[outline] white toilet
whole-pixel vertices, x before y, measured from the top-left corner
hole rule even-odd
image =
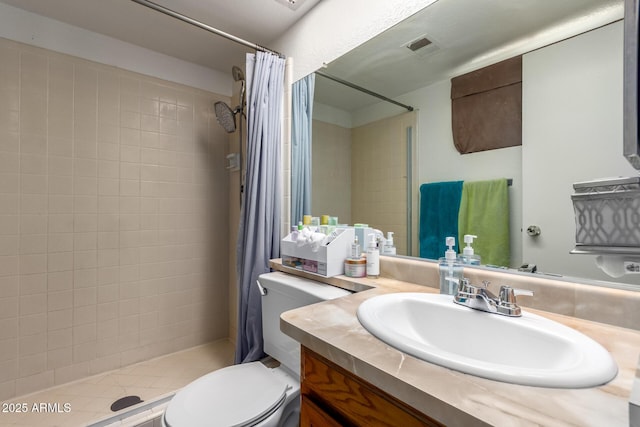
[[[299,422],[300,368],[300,352],[298,342],[280,332],[280,314],[291,309],[348,295],[349,291],[321,283],[278,272],[262,274],[258,280],[262,294],[262,313],[264,344],[264,351],[281,363],[278,368],[268,368],[260,361],[227,367],[208,374],[194,381],[176,393],[168,405],[162,418],[162,425],[166,427],[256,426],[261,427],[297,427]]]

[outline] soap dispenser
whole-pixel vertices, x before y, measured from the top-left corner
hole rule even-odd
[[[458,286],[463,277],[463,270],[461,265],[458,260],[457,253],[453,248],[455,245],[455,237],[446,237],[446,244],[448,248],[445,252],[445,257],[439,259],[440,287],[440,294],[456,295]]]
[[[462,255],[462,263],[466,265],[472,265],[476,266],[480,265],[481,261],[481,257],[475,254],[473,249],[471,245],[473,242],[473,240],[478,237],[474,235],[470,235],[466,234],[468,235],[464,235],[464,241],[466,245],[463,250]]]
[[[382,254],[387,255],[396,255],[396,248],[394,245],[393,236],[394,232],[387,232],[387,238],[385,242],[383,247]]]

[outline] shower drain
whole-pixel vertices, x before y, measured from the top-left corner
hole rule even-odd
[[[137,404],[143,402],[139,396],[126,396],[116,400],[110,407],[111,411],[116,412],[129,407]]]

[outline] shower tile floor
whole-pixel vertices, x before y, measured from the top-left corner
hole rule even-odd
[[[111,404],[118,399],[130,395],[137,395],[146,403],[169,395],[206,373],[233,364],[233,345],[228,340],[221,340],[132,365],[77,381],[12,399],[2,403],[0,411],[0,426],[43,427],[83,427],[116,415],[110,408]],[[26,403],[29,410],[25,413],[9,413],[2,411],[11,403]],[[57,403],[60,409],[53,408],[41,413],[31,411],[34,403]],[[64,404],[69,404],[70,411],[64,412]]]

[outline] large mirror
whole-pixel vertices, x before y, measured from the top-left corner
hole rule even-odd
[[[509,178],[511,269],[525,263],[536,264],[540,273],[582,278],[604,286],[640,285],[638,274],[612,279],[597,268],[592,255],[570,255],[575,243],[575,221],[571,198],[573,183],[614,176],[634,176],[638,174],[622,156],[623,110],[623,0],[564,0],[560,2],[481,0],[440,0],[319,70],[413,107],[414,112],[381,100],[317,74],[316,78],[313,127],[313,166],[312,207],[314,214],[337,214],[344,223],[367,223],[385,232],[394,231],[399,255],[418,256],[418,187],[425,182]],[[452,78],[518,55],[523,55],[522,146],[459,155],[452,142],[450,89]],[[541,234],[530,236],[527,232],[529,226],[538,226]],[[414,51],[407,47],[417,42],[425,46]]]

